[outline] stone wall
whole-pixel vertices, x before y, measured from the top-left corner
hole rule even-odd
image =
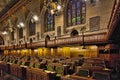
[[[112,8],[114,4],[114,0],[96,0],[95,2],[91,3],[90,0],[87,1],[86,4],[87,2],[86,11],[86,23],[81,25],[78,25],[66,28],[65,27],[64,23],[66,22],[64,18],[64,14],[66,14],[65,10],[63,10],[62,14],[57,16],[55,16],[55,31],[52,31],[44,33],[43,27],[44,27],[43,23],[45,10],[45,6],[41,9],[40,10],[40,6],[44,3],[40,4],[40,0],[31,0],[31,1],[23,6],[27,11],[25,14],[23,8],[18,9],[13,15],[17,16],[18,18],[17,22],[15,27],[16,27],[17,30],[15,32],[15,39],[14,44],[18,44],[22,39],[24,45],[24,40],[29,43],[29,39],[32,38],[32,39],[35,38],[33,41],[34,42],[44,40],[45,36],[48,35],[53,39],[58,35],[57,30],[58,30],[57,27],[61,27],[61,33],[60,33],[62,37],[66,36],[70,36],[70,34],[74,28],[75,29],[79,32],[79,36],[81,34],[81,30],[80,32],[81,27],[85,26],[86,28],[86,33],[88,34],[92,33],[90,31],[90,18],[98,16],[100,17],[100,23],[99,30],[94,32],[105,31],[107,31],[107,27],[111,14]],[[28,32],[28,27],[29,25],[28,24],[32,15],[36,15],[40,18],[39,19],[36,23],[36,34],[32,36],[29,36],[28,34],[29,30]],[[18,35],[18,31],[17,24],[21,23],[19,22],[23,22],[25,25],[23,29],[23,36],[25,36],[24,38],[20,39],[19,39]],[[10,34],[8,34],[4,36],[5,41],[5,45],[8,45],[8,41],[10,41],[9,45],[11,45],[10,43],[12,42],[10,38]],[[59,36],[60,38],[60,35]]]

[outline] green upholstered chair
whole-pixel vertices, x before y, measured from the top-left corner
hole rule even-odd
[[[93,79],[98,80],[110,80],[110,73],[106,72],[93,72],[93,76],[92,74],[93,78]]]
[[[75,74],[75,75],[85,77],[89,77],[89,70],[87,69],[78,68],[76,73]]]
[[[60,76],[59,77],[63,75],[64,75],[64,67],[62,66],[56,66],[55,70],[57,74],[56,76]]]

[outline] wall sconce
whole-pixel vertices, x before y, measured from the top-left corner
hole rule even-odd
[[[23,22],[21,22],[17,25],[18,27],[19,28],[23,28],[25,26]]]
[[[7,31],[3,31],[2,34],[5,35],[9,33]]]
[[[37,15],[34,15],[33,18],[34,21],[38,21],[39,19]]]

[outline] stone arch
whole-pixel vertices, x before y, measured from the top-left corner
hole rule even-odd
[[[64,13],[63,16],[64,14],[64,28],[66,28],[67,26],[67,21],[66,23],[67,19],[67,15],[66,15],[68,3],[69,3],[69,0],[65,0],[64,3],[65,7],[64,5],[64,11],[63,9]],[[66,29],[64,29],[64,30],[65,30]]]
[[[70,35],[71,37],[78,36],[79,33],[78,32],[75,28],[74,31],[73,29]]]
[[[43,6],[43,7],[40,13],[40,18],[42,19],[41,22],[41,34],[44,34],[45,32],[44,30],[45,26],[44,28],[45,24],[45,19],[46,15],[45,17],[47,9],[46,6]],[[44,36],[42,35],[40,36],[44,38]]]
[[[33,16],[33,13],[31,12],[30,11],[27,17],[26,22],[27,34],[25,35],[29,36],[29,23]]]
[[[41,11],[40,18],[42,19],[41,22],[41,34],[45,33],[44,32],[44,25],[45,17],[44,19],[45,15],[46,11],[47,11],[46,6],[44,6]],[[44,37],[42,34],[41,37]]]
[[[45,0],[44,2],[44,0],[39,0],[40,6],[40,11],[41,11],[44,5]]]

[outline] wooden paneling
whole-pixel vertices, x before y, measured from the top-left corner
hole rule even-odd
[[[32,68],[27,68],[27,75],[26,73],[27,77],[26,80],[51,80],[49,78],[49,74],[45,72],[44,73],[42,69]]]

